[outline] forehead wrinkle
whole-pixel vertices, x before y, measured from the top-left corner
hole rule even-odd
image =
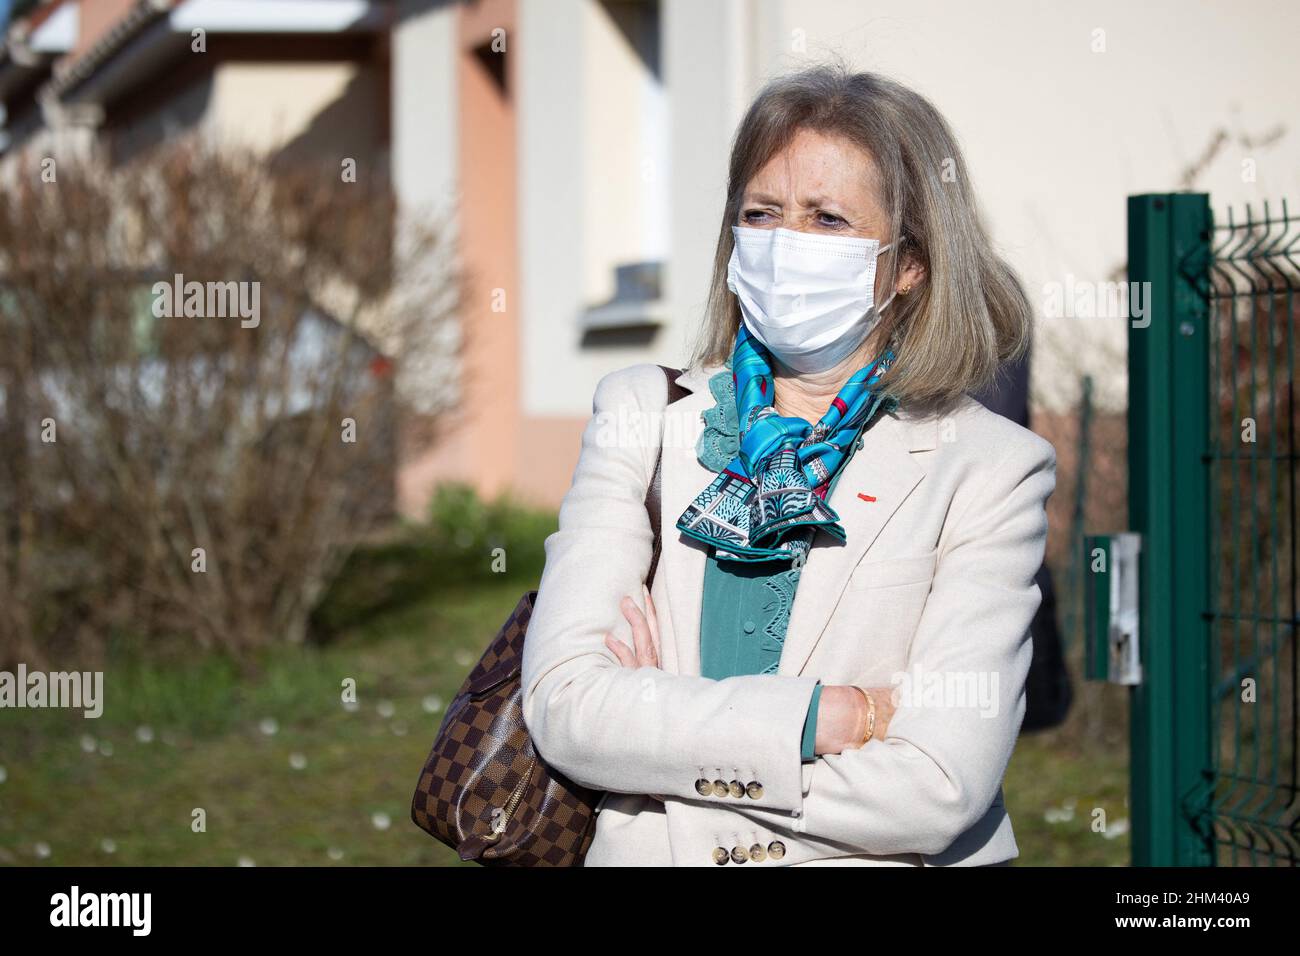
[[[744,201],[785,209],[788,205],[785,196],[795,192],[790,209],[803,210],[830,207],[854,220],[871,216],[871,210],[877,201],[879,173],[873,154],[844,137],[804,132],[795,137],[757,171],[744,195]]]

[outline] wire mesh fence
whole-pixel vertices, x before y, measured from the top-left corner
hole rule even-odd
[[[1204,612],[1209,622],[1211,762],[1204,791],[1191,801],[1199,827],[1212,842],[1218,865],[1295,865],[1300,858],[1300,804],[1297,774],[1297,554],[1296,324],[1300,307],[1300,222],[1283,203],[1230,212],[1211,229],[1211,257],[1204,286],[1209,308],[1209,432],[1204,460],[1210,473],[1209,587]]]

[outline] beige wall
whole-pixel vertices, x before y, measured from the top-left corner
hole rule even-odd
[[[1300,130],[1293,121],[1300,63],[1292,48],[1300,27],[1300,7],[1291,0],[1242,0],[1236,3],[1100,0],[1084,5],[1015,0],[965,5],[945,0],[662,0],[670,130],[668,283],[670,322],[649,345],[596,349],[583,345],[571,322],[607,269],[600,240],[578,225],[601,213],[594,198],[619,187],[607,174],[622,167],[628,151],[621,127],[592,122],[618,87],[593,88],[587,63],[617,62],[622,52],[591,48],[614,35],[593,23],[595,4],[586,0],[521,0],[527,84],[521,92],[521,261],[525,298],[524,411],[553,418],[587,415],[594,384],[607,370],[640,361],[680,362],[700,320],[722,204],[729,141],[749,99],[767,78],[831,56],[895,77],[933,99],[960,139],[997,246],[1018,269],[1041,316],[1050,283],[1107,281],[1126,261],[1126,195],[1189,188],[1210,192],[1219,214],[1232,204],[1300,196]],[[1081,374],[1093,374],[1102,406],[1121,408],[1125,398],[1125,321],[1101,317],[1038,320],[1034,384],[1040,405],[1059,409],[1073,403]],[[563,382],[547,379],[544,369],[568,369]],[[1255,180],[1242,179],[1246,161],[1254,162]]]
[[[855,67],[886,73],[931,97],[958,135],[997,244],[1019,271],[1039,314],[1033,384],[1040,405],[1059,410],[1075,402],[1080,375],[1093,374],[1102,407],[1120,409],[1126,401],[1126,324],[1123,318],[1043,318],[1048,283],[1105,282],[1126,260],[1126,195],[1188,188],[1210,193],[1217,214],[1231,204],[1300,197],[1300,130],[1294,121],[1300,63],[1293,46],[1300,29],[1300,6],[1290,0],[1188,3],[1177,0],[1094,0],[1086,4],[1007,0],[966,4],[940,0],[789,0],[753,4],[743,0],[753,15],[754,59],[746,80],[750,93],[766,78],[833,54]],[[723,156],[712,169],[698,173],[717,183]],[[1242,179],[1247,160],[1254,161],[1255,181]],[[710,103],[697,109],[713,117]]]
[[[230,62],[219,64],[214,72],[210,104],[202,125],[227,142],[233,142],[269,152],[309,133],[314,121],[329,109],[329,121],[340,147],[348,145],[368,151],[380,137],[381,111],[376,108],[382,94],[377,77],[363,65],[352,62]]]

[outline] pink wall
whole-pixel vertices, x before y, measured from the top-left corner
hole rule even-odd
[[[450,480],[467,481],[488,498],[508,491],[519,499],[542,505],[557,506],[570,484],[586,419],[524,417],[520,402],[520,311],[528,305],[520,302],[518,283],[517,197],[514,33],[516,22],[515,0],[483,0],[477,4],[457,6],[458,27],[460,260],[469,277],[462,317],[465,340],[463,405],[434,445],[404,463],[399,476],[399,501],[404,514],[421,517],[437,483]],[[505,95],[490,71],[500,53],[476,53],[498,28],[506,30]],[[504,292],[506,311],[491,311],[496,289]]]
[[[105,36],[115,24],[125,16],[136,4],[136,0],[84,0],[80,3],[78,35],[76,45],[68,55],[69,60],[78,58]]]

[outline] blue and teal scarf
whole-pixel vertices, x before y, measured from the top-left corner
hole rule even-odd
[[[831,484],[854,443],[883,401],[894,404],[877,385],[895,359],[890,350],[852,375],[815,426],[801,418],[779,416],[773,407],[774,385],[770,352],[740,324],[737,333],[731,362],[740,431],[738,454],[684,512],[675,525],[685,534],[716,547],[716,557],[743,561],[788,560],[802,566],[818,527],[842,541],[846,538],[837,513],[825,500]]]

